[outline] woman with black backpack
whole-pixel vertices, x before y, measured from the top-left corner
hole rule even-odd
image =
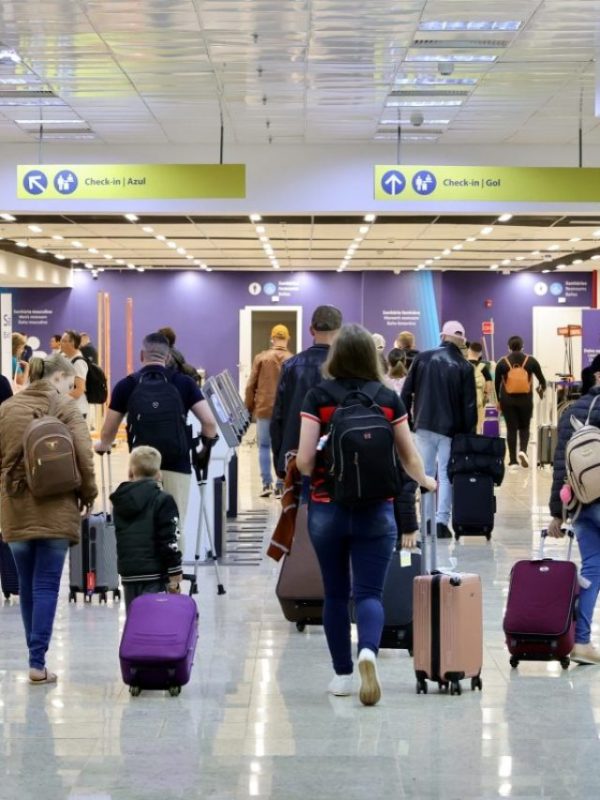
[[[352,693],[351,625],[349,607],[350,596],[354,599],[358,632],[358,665],[361,678],[360,699],[364,705],[376,705],[381,695],[376,660],[384,619],[382,600],[383,586],[398,534],[392,500],[399,490],[397,456],[408,475],[428,490],[435,491],[437,482],[425,474],[422,461],[413,443],[404,406],[396,393],[382,383],[383,376],[373,340],[369,332],[360,325],[342,326],[322,371],[327,379],[308,392],[304,402],[297,464],[302,475],[311,475],[311,497],[308,516],[309,533],[319,560],[325,589],[324,626],[335,674],[327,689],[332,695],[345,696]]]

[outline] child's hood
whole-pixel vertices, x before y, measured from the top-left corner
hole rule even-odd
[[[157,481],[153,479],[144,479],[142,480],[124,482],[111,494],[110,499],[116,512],[123,517],[128,518],[134,517],[141,513],[155,498],[161,490]]]

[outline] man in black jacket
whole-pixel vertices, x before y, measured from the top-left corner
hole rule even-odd
[[[275,468],[277,476],[283,480],[286,473],[286,452],[297,450],[300,434],[300,413],[306,392],[322,380],[321,369],[327,357],[332,342],[342,325],[342,315],[339,309],[331,305],[321,305],[315,309],[311,322],[310,331],[314,341],[312,346],[287,360],[282,365],[270,426],[271,443]]]
[[[437,534],[439,538],[450,538],[452,534],[449,528],[451,505],[451,486],[447,475],[452,439],[456,434],[474,432],[477,424],[477,402],[475,378],[473,368],[462,354],[461,348],[466,342],[464,327],[457,321],[445,322],[441,333],[442,341],[441,346],[416,355],[400,396],[412,418],[416,443],[424,462],[426,474],[435,478],[437,466],[438,489]]]
[[[134,598],[146,593],[179,592],[179,585],[182,579],[182,557],[178,547],[179,529],[178,509],[172,496],[162,490],[160,483],[161,454],[154,447],[140,446],[132,450],[129,463],[130,481],[121,484],[111,496],[113,507],[117,544],[118,566],[124,589],[126,610]]]
[[[600,590],[600,500],[587,505],[582,505],[573,525],[579,546],[582,564],[581,576],[588,585],[580,587],[575,639],[575,647],[571,654],[572,661],[582,664],[600,664],[600,653],[591,641],[591,631],[593,615]],[[600,356],[596,356],[590,367],[586,368],[594,378],[594,385],[589,392],[581,397],[560,417],[558,429],[558,439],[553,462],[553,479],[549,507],[553,518],[548,529],[548,535],[557,538],[565,535],[562,529],[562,510],[563,506],[560,494],[566,481],[565,452],[566,446],[574,431],[571,421],[572,416],[584,424],[590,415],[590,424],[600,427]]]

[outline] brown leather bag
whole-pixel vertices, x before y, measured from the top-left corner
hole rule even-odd
[[[38,412],[23,434],[23,458],[27,486],[34,497],[46,497],[76,491],[81,485],[81,476],[79,471],[73,439],[68,427],[51,413],[57,406],[52,400],[46,416]]]

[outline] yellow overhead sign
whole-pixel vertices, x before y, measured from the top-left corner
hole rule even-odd
[[[426,166],[376,165],[374,179],[375,200],[402,202],[408,201],[505,202],[569,203],[600,202],[600,168],[465,166]]]
[[[106,200],[210,198],[221,199],[246,198],[245,165],[235,164],[123,164],[89,165],[18,165],[17,170],[18,199],[37,199]]]

